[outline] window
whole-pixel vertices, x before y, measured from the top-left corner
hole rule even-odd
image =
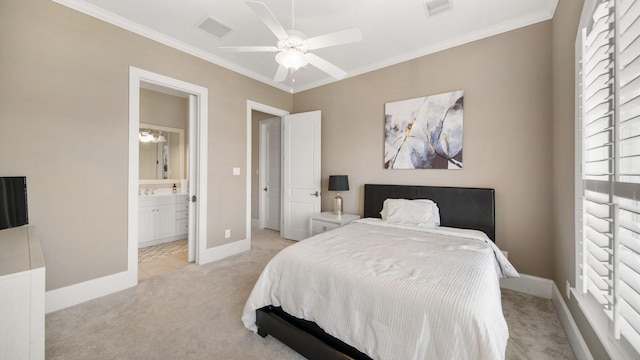
[[[581,307],[612,355],[637,357],[640,352],[640,0],[587,0],[585,4],[577,41],[578,103],[576,134],[580,167],[578,173],[577,240],[577,288],[584,294],[579,300]]]

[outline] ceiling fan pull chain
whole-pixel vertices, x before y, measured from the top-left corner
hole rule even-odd
[[[292,29],[290,30],[295,30],[295,18],[294,13],[295,15],[294,10],[294,1],[296,0],[292,0]]]

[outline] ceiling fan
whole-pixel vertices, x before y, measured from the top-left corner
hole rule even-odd
[[[275,58],[279,65],[273,81],[281,82],[285,80],[288,73],[292,73],[300,68],[310,64],[337,79],[343,79],[347,73],[335,65],[308,51],[355,42],[362,40],[362,34],[358,28],[352,28],[309,38],[301,32],[295,30],[293,16],[293,0],[292,1],[292,26],[288,31],[284,28],[265,4],[257,1],[246,1],[247,6],[257,15],[278,39],[277,46],[237,46],[219,47],[222,49],[240,52],[277,52]]]

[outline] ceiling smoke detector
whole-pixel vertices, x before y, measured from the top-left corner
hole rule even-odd
[[[451,9],[451,4],[449,0],[434,0],[424,3],[424,6],[427,16],[433,16]]]

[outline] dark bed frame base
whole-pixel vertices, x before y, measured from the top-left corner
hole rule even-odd
[[[446,226],[482,230],[495,242],[495,197],[493,189],[392,185],[379,185],[365,184],[364,217],[370,217],[379,218],[384,200],[388,198],[423,199],[430,199],[437,203],[440,210],[441,226]],[[363,359],[371,360],[368,356],[349,345],[327,334],[315,323],[293,317],[277,307],[269,306],[256,310],[256,324],[258,328],[258,334],[263,337],[271,335],[303,356],[311,360],[354,359]]]
[[[256,310],[256,324],[258,328],[258,334],[263,337],[270,335],[277,339],[308,359],[329,360],[347,359],[366,360],[371,360],[371,358],[354,348],[324,332],[321,328],[314,323],[296,318],[288,314],[278,307],[269,306]]]

